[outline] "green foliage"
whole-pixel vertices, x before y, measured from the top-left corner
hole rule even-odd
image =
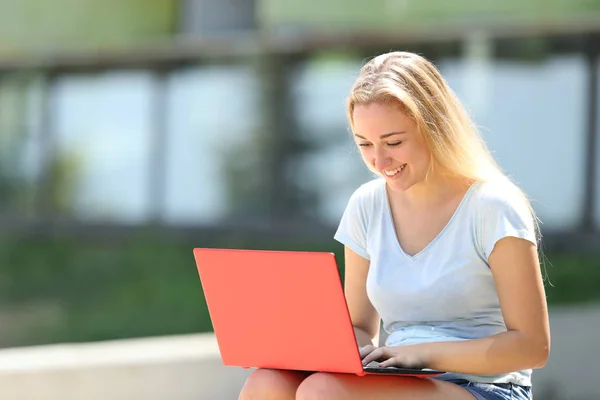
[[[549,304],[564,304],[585,303],[600,300],[600,292],[598,289],[600,286],[600,255],[564,254],[550,254],[545,264],[545,268],[548,276],[546,288]]]
[[[324,242],[283,240],[271,242],[255,238],[226,238],[206,240],[166,240],[150,235],[139,234],[125,239],[88,239],[66,238],[43,239],[27,238],[0,241],[0,313],[18,314],[21,318],[14,318],[10,333],[0,331],[0,346],[11,346],[66,342],[77,342],[211,331],[212,329],[192,253],[192,247],[211,247],[319,251],[335,252],[341,269],[343,265],[343,248],[333,240]],[[551,265],[547,266],[553,287],[546,285],[550,305],[600,300],[600,293],[597,289],[600,284],[600,256],[557,255],[549,254]]]
[[[146,0],[105,0],[101,1],[89,0],[54,0],[50,1],[28,0],[0,0],[0,53],[5,52],[17,53],[30,50],[44,50],[61,49],[132,44],[157,38],[165,37],[172,33],[175,25],[177,0],[154,0],[150,2]]]
[[[337,245],[301,245],[278,243],[271,245],[259,240],[236,239],[192,242],[166,241],[142,235],[124,240],[81,240],[64,238],[46,239],[25,239],[4,241],[0,247],[0,302],[3,310],[30,310],[19,306],[28,304],[41,305],[56,304],[62,311],[54,318],[41,318],[39,323],[27,323],[20,329],[12,328],[12,337],[0,337],[0,346],[59,342],[105,340],[118,338],[211,331],[211,325],[191,249],[196,246],[213,247],[314,250],[323,251],[341,250]]]
[[[402,26],[433,22],[445,21],[463,24],[465,20],[486,22],[491,19],[504,18],[523,18],[527,20],[542,20],[552,18],[563,20],[574,15],[590,12],[600,12],[600,0],[531,0],[527,1],[517,0],[493,1],[465,0],[446,1],[442,0],[427,1],[417,0],[372,0],[367,2],[359,0],[331,0],[326,3],[318,3],[312,0],[297,2],[290,2],[283,0],[262,0],[259,14],[261,21],[266,27],[275,27],[287,24],[299,25],[320,26],[324,28],[341,27],[401,28]]]

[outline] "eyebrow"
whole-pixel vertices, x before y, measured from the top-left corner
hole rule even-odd
[[[380,139],[384,139],[395,135],[405,134],[407,132],[403,131],[399,131],[397,132],[393,132],[381,135],[380,138]],[[360,135],[355,133],[354,135],[359,138],[366,140],[369,140],[363,136]]]

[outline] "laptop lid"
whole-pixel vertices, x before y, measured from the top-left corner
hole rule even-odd
[[[334,254],[330,253],[195,248],[194,254],[202,287],[223,363],[229,366],[251,367],[364,374]]]

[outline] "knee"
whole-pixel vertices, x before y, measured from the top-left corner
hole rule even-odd
[[[298,388],[296,394],[296,400],[335,400],[344,396],[341,393],[338,379],[335,374],[321,373],[317,373],[310,376],[303,381]]]
[[[301,381],[301,377],[293,372],[264,369],[257,369],[248,376],[239,396],[239,400],[280,400],[295,399],[296,390]]]

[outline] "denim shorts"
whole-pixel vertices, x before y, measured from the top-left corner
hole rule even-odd
[[[509,383],[492,384],[488,383],[480,383],[470,382],[466,380],[448,380],[448,382],[455,383],[469,391],[477,400],[532,400],[532,388],[530,387],[517,385]]]

